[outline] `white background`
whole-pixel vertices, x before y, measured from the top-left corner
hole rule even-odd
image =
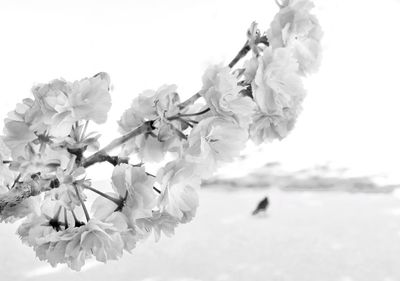
[[[115,137],[117,127],[115,122],[134,97],[144,89],[156,88],[165,83],[175,83],[183,97],[189,97],[201,87],[201,75],[209,63],[228,63],[245,41],[245,31],[254,19],[265,29],[278,9],[273,0],[253,1],[234,1],[230,0],[208,1],[121,1],[18,1],[2,0],[0,4],[0,69],[1,93],[0,117],[4,118],[17,102],[30,95],[30,89],[34,83],[42,83],[61,77],[72,81],[104,71],[110,73],[114,89],[112,94],[113,104],[108,123],[100,130],[104,133],[103,144]],[[244,166],[251,168],[269,161],[282,161],[288,165],[305,166],[329,161],[339,166],[347,166],[361,172],[390,174],[394,179],[400,168],[400,118],[399,53],[400,1],[390,0],[367,0],[337,1],[317,0],[314,12],[318,15],[325,34],[323,41],[324,57],[320,71],[304,80],[309,94],[305,103],[303,112],[293,133],[285,141],[264,145],[261,150],[249,147],[250,160],[229,167],[224,173],[245,172]]]

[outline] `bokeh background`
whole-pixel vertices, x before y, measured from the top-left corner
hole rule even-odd
[[[400,280],[400,203],[397,185],[400,181],[399,79],[400,51],[399,26],[400,0],[363,0],[341,1],[315,0],[315,10],[325,33],[323,41],[324,55],[320,71],[304,80],[309,94],[295,129],[287,139],[257,147],[250,144],[240,159],[217,172],[216,178],[207,183],[201,194],[201,204],[196,221],[178,228],[176,236],[155,244],[151,239],[138,246],[137,250],[120,261],[107,264],[91,263],[79,274],[62,267],[53,268],[35,259],[34,253],[20,242],[14,233],[17,225],[0,225],[0,280],[106,280],[111,278],[117,280],[329,280],[349,281],[354,280]],[[0,66],[1,88],[0,119],[4,118],[16,103],[29,96],[32,85],[62,77],[68,80],[75,80],[105,71],[111,75],[113,104],[107,125],[92,128],[103,132],[103,145],[117,135],[116,121],[137,94],[146,89],[174,83],[182,97],[189,97],[201,87],[201,75],[210,63],[228,63],[244,43],[246,30],[254,19],[266,30],[278,8],[273,0],[133,1],[114,0],[72,1],[21,1],[1,0],[0,5]],[[252,218],[249,214],[259,200],[268,193],[272,203],[266,215]],[[99,166],[89,175],[107,188],[109,167]]]

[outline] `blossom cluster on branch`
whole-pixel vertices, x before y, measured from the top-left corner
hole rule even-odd
[[[318,21],[310,12],[314,5],[308,0],[285,0],[278,3],[280,9],[266,32],[261,34],[255,22],[249,28],[245,45],[228,66],[213,65],[204,72],[202,89],[186,101],[182,101],[175,85],[165,85],[155,90],[148,90],[139,94],[117,122],[122,135],[101,150],[98,141],[100,134],[88,130],[89,121],[99,124],[105,123],[111,106],[110,79],[106,73],[100,73],[92,77],[73,82],[59,79],[32,87],[33,98],[24,99],[6,118],[0,149],[0,221],[12,222],[25,217],[17,232],[22,241],[33,248],[39,258],[53,265],[64,263],[75,270],[80,270],[87,259],[93,257],[102,262],[120,258],[124,252],[133,250],[137,242],[153,233],[157,241],[163,234],[170,237],[179,224],[191,221],[199,204],[198,192],[201,180],[210,176],[220,166],[235,159],[250,139],[258,144],[267,141],[284,138],[293,128],[305,96],[302,77],[318,69],[321,55],[320,41],[322,34]],[[111,178],[111,190],[106,193],[97,189],[86,175],[86,170],[100,162],[107,162],[114,166]],[[163,161],[167,155],[174,158],[153,175],[148,172],[144,163]],[[88,192],[98,196],[88,209]],[[240,68],[232,69],[241,59],[247,59]],[[133,155],[141,160],[140,164],[130,162]],[[117,150],[115,155],[108,154]]]

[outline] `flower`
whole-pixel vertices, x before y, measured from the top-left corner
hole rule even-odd
[[[134,221],[139,218],[148,217],[152,216],[152,210],[156,204],[156,195],[153,189],[155,178],[146,174],[144,167],[137,167],[127,164],[120,164],[114,168],[112,179],[113,188],[122,198],[126,198],[123,211],[128,217]]]
[[[308,0],[290,0],[283,3],[279,12],[275,17],[271,24],[270,28],[267,32],[267,36],[272,47],[272,48],[287,47],[291,49],[299,64],[299,71],[303,74],[314,72],[316,71],[320,63],[321,57],[321,46],[320,42],[323,34],[317,18],[309,12],[314,6],[312,2]]]
[[[80,270],[85,263],[85,260],[93,256],[99,261],[104,262],[111,259],[117,259],[122,256],[124,246],[124,242],[120,234],[127,229],[127,225],[123,220],[115,218],[106,222],[93,218],[88,223],[78,227],[71,227],[64,229],[55,229],[48,217],[44,215],[29,218],[19,227],[18,232],[22,241],[33,247],[39,259],[48,261],[53,267],[60,263],[67,263],[69,267],[75,270]]]
[[[85,179],[86,175],[86,170],[82,167],[77,168],[74,162],[75,158],[72,158],[67,168],[66,169],[58,168],[56,172],[56,177],[59,186],[50,190],[46,195],[54,200],[58,200],[62,206],[69,209],[73,209],[77,206],[81,205],[79,197],[85,201],[86,197],[82,189],[83,186],[90,185],[90,181]],[[76,193],[78,191],[80,196]]]
[[[104,74],[71,83],[64,80],[58,79],[54,80],[47,84],[40,84],[32,88],[32,92],[35,99],[24,99],[22,103],[16,105],[16,109],[8,114],[8,118],[5,121],[3,141],[11,151],[14,159],[24,155],[26,144],[33,142],[41,142],[44,138],[49,140],[53,137],[66,137],[71,131],[72,126],[76,121],[83,120],[91,120],[98,124],[105,123],[111,104],[111,99],[109,91],[109,80],[108,75]]]
[[[128,224],[131,228],[135,228],[135,221],[138,219],[152,216],[152,211],[156,205],[156,195],[153,189],[155,178],[146,174],[144,167],[137,167],[127,164],[120,164],[115,167],[112,176],[112,186],[115,192],[116,193],[107,193],[107,195],[115,199],[111,200],[102,196],[97,198],[92,205],[92,211],[95,217],[102,219],[108,218],[113,212],[120,211],[128,218]]]
[[[108,112],[111,107],[111,97],[109,91],[109,86],[110,80],[108,75],[102,73],[91,78],[85,78],[79,81],[72,82],[68,82],[64,80],[55,80],[47,84],[39,85],[33,88],[34,95],[45,117],[43,121],[49,128],[49,133],[54,136],[65,136],[69,133],[74,122],[81,120],[91,120],[98,124],[102,124],[106,121]]]
[[[230,68],[216,65],[207,69],[203,77],[203,87],[200,93],[205,99],[207,103],[214,115],[234,119],[239,124],[244,127],[247,127],[250,122],[252,113],[254,112],[255,105],[252,99],[241,94],[242,87],[237,85],[238,82],[234,75],[230,73]]]
[[[253,122],[250,128],[250,134],[252,139],[257,143],[275,138],[283,139],[293,127],[295,121],[301,109],[301,103],[305,95],[305,92],[298,71],[298,65],[295,59],[291,55],[290,49],[284,48],[279,48],[275,49],[267,48],[264,51],[263,56],[258,58],[258,66],[252,86],[254,98],[258,108],[253,117]]]
[[[254,56],[253,57],[249,59],[244,62],[244,70],[243,74],[246,82],[250,84],[253,82],[256,75],[257,70],[259,65],[258,61],[258,57]]]
[[[170,237],[174,234],[175,230],[179,223],[179,220],[175,217],[166,212],[162,212],[158,210],[159,211],[153,211],[152,217],[144,218],[137,220],[137,224],[139,229],[147,233],[154,232],[155,239],[156,243],[161,237],[161,232],[168,237]]]
[[[273,50],[271,48],[267,48],[259,59],[259,64],[254,81],[252,85],[254,98],[261,112],[268,114],[275,114],[279,115],[283,114],[284,109],[290,107],[294,104],[303,99],[305,92],[300,78],[297,73],[298,65],[288,49],[284,48],[280,48]]]
[[[248,132],[237,124],[231,120],[228,120],[221,117],[210,117],[203,120],[193,128],[188,138],[189,146],[186,151],[188,160],[198,163],[207,163],[209,170],[214,170],[219,163],[224,162],[231,162],[235,157],[239,156],[240,152],[245,146],[248,136]]]
[[[270,115],[262,113],[255,114],[252,124],[249,131],[250,137],[256,144],[260,144],[266,140],[270,140],[277,139],[281,140],[287,136],[289,132],[293,129],[298,115],[302,107],[299,106],[295,108],[289,108],[284,111],[283,115]]]
[[[21,174],[21,178],[28,178],[32,175],[40,173],[44,177],[51,177],[58,168],[66,168],[71,161],[71,155],[65,150],[53,150],[49,145],[42,146],[38,150],[32,143],[28,143],[25,149],[25,153],[14,160],[10,165],[10,169],[14,170]]]
[[[16,109],[8,114],[8,116],[5,120],[4,130],[3,128],[4,135],[2,139],[4,143],[10,150],[13,158],[17,158],[25,153],[25,147],[27,143],[32,141],[36,139],[37,135],[35,133],[35,121],[40,113],[35,105],[33,100],[29,99],[24,99],[22,104],[17,104]]]
[[[168,120],[168,117],[176,115],[179,111],[179,97],[176,91],[176,85],[166,85],[161,87],[157,91],[149,90],[145,91],[133,100],[131,107],[124,112],[119,122],[118,122],[121,133],[125,134],[136,128],[146,121],[155,120],[153,124],[155,128],[152,132],[133,138],[123,146],[122,155],[125,156],[133,152],[137,153],[142,160],[155,162],[162,160],[167,151],[176,151],[180,149],[181,144],[180,140],[181,134],[180,135],[181,126],[180,122],[176,120]]]
[[[197,192],[200,187],[200,177],[194,163],[190,163],[183,159],[177,159],[170,162],[157,173],[157,181],[160,185],[161,192],[158,203],[158,206],[162,212],[166,212],[179,220],[179,221],[184,223],[190,221],[195,215],[199,201]]]
[[[111,107],[111,97],[109,91],[110,77],[105,73],[101,73],[91,78],[85,78],[79,81],[73,83],[72,91],[69,97],[69,105],[71,108],[75,120],[91,120],[98,124],[102,124],[106,122],[108,112]]]

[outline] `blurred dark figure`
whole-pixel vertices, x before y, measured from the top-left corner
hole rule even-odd
[[[256,208],[252,213],[252,215],[255,215],[261,212],[265,212],[268,207],[269,203],[269,200],[267,196],[259,202]]]

